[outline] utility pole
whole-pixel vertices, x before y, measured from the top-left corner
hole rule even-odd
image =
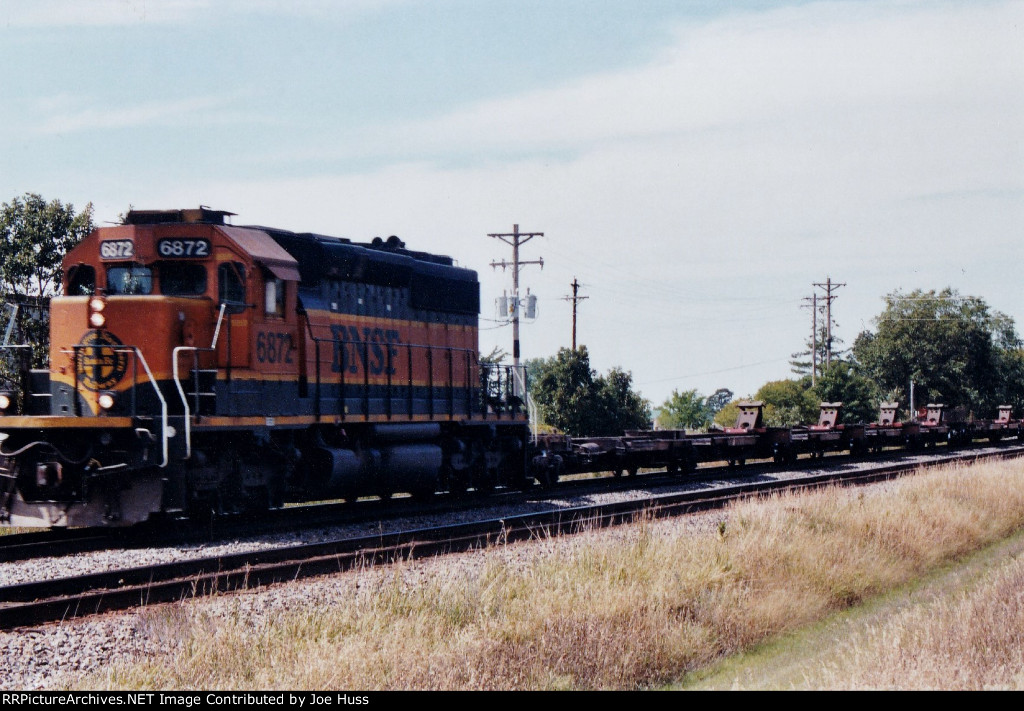
[[[824,370],[827,370],[831,363],[832,349],[832,329],[831,306],[833,300],[838,297],[833,295],[833,291],[847,285],[844,283],[833,283],[828,276],[825,283],[814,283],[814,287],[824,289],[825,293],[825,316],[827,333],[826,338],[826,362]]]
[[[563,300],[572,301],[572,348],[575,353],[577,346],[576,332],[577,330],[577,302],[591,298],[587,296],[578,296],[579,283],[574,275],[574,280],[571,286],[573,291],[573,295],[563,297]]]
[[[811,351],[812,359],[812,387],[816,386],[816,378],[818,367],[817,342],[817,315],[818,311],[817,302],[817,294],[813,292],[812,297],[804,297],[804,301],[809,303],[812,316],[812,347]],[[809,304],[805,304],[802,308],[807,308]]]
[[[543,258],[533,261],[520,261],[519,256],[519,247],[534,237],[543,236],[543,232],[524,233],[519,231],[519,225],[515,224],[512,233],[488,233],[489,237],[496,238],[512,246],[513,250],[513,259],[511,263],[504,261],[491,263],[492,268],[502,267],[502,269],[511,268],[513,273],[513,292],[512,296],[514,300],[513,319],[513,364],[518,373],[520,357],[519,316],[519,273],[522,267],[526,265],[536,264],[543,268]]]

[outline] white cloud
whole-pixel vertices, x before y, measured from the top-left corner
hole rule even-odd
[[[36,102],[36,107],[41,117],[28,128],[28,132],[40,135],[68,134],[83,131],[134,128],[144,126],[166,126],[201,121],[206,124],[238,120],[238,116],[227,113],[231,102],[230,97],[218,96],[200,96],[167,101],[146,102],[121,106],[91,106],[88,99],[62,95]]]
[[[485,265],[508,254],[485,234],[519,225],[548,235],[532,243],[525,258],[545,257],[546,269],[525,272],[545,311],[541,320],[523,331],[528,356],[547,355],[568,342],[568,306],[560,301],[574,275],[589,286],[579,330],[599,369],[624,364],[658,401],[674,387],[699,387],[708,392],[724,383],[745,394],[766,380],[788,376],[787,357],[800,348],[808,325],[798,299],[827,275],[847,283],[835,307],[848,344],[881,308],[880,296],[891,289],[951,286],[989,298],[992,305],[1021,319],[1018,276],[1003,266],[1020,262],[1019,231],[1024,218],[1024,54],[1019,39],[1024,3],[918,3],[859,2],[815,4],[679,27],[674,47],[646,66],[462,108],[447,115],[338,137],[337,155],[371,156],[391,164],[371,172],[286,179],[204,180],[131,198],[136,205],[208,204],[240,213],[239,221],[346,235],[358,239],[397,232],[414,247],[451,254],[481,272],[486,304],[507,282]],[[727,372],[666,382],[666,376]]]
[[[147,24],[158,24],[183,21],[193,13],[204,8],[208,3],[202,0],[32,0],[20,2],[5,2],[0,9],[0,26],[8,27],[99,26]]]
[[[180,24],[197,21],[201,18],[241,16],[249,14],[264,14],[302,16],[341,19],[414,0],[289,0],[23,0],[11,0],[0,5],[0,27],[48,27],[71,26],[94,27],[134,25]]]
[[[481,103],[432,120],[407,122],[383,133],[381,143],[396,152],[434,150],[440,152],[516,151],[582,149],[612,141],[769,126],[782,123],[781,129],[817,123],[832,125],[877,120],[917,106],[947,109],[978,104],[1017,113],[1024,103],[1020,90],[1024,56],[1019,28],[1024,19],[1024,3],[1014,2],[990,6],[872,3],[825,3],[722,19],[710,24],[679,27],[673,47],[648,66],[589,78],[564,86]]]

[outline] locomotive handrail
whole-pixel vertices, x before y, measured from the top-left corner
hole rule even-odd
[[[386,361],[386,383],[387,403],[384,415],[393,415],[393,358],[390,347],[403,347],[407,354],[408,369],[407,384],[409,388],[409,415],[412,416],[412,349],[426,352],[428,381],[428,413],[432,421],[437,415],[434,391],[434,352],[443,352],[448,362],[447,399],[449,403],[448,414],[449,419],[454,417],[454,400],[456,387],[453,382],[453,367],[456,354],[463,354],[466,359],[466,384],[458,387],[467,391],[466,413],[472,415],[472,405],[469,395],[472,389],[472,361],[477,353],[471,348],[459,348],[443,345],[386,343],[384,348]],[[362,360],[367,361],[371,343],[367,341],[320,337],[314,334],[311,324],[307,324],[307,332],[314,345],[315,371],[315,417],[321,417],[321,389],[322,379],[321,370],[322,362],[320,344],[331,344],[337,349],[352,345],[362,350]],[[346,368],[341,368],[337,375],[340,388],[338,414],[343,421],[347,418],[344,403],[346,388]],[[363,417],[369,419],[369,369],[364,368],[362,383]]]
[[[178,393],[181,397],[181,404],[184,408],[185,418],[185,459],[191,459],[191,412],[188,408],[188,397],[185,393],[185,389],[181,384],[181,378],[178,372],[178,355],[187,350],[197,353],[201,352],[208,353],[217,349],[217,339],[220,335],[220,325],[224,320],[224,311],[227,307],[227,303],[220,303],[220,311],[217,315],[217,324],[213,331],[213,341],[208,348],[201,348],[196,345],[177,345],[171,352],[171,371],[174,377],[174,386],[178,389]],[[197,363],[197,371],[199,367]]]
[[[134,352],[140,362],[141,361],[147,375],[161,404],[161,437],[163,461],[159,466],[164,469],[169,461],[169,437],[168,408],[167,403],[145,358],[139,348],[133,346],[128,348]]]
[[[11,315],[5,330],[4,338],[2,343],[3,347],[8,347],[10,339],[16,320],[20,305],[16,303],[14,304],[5,304],[6,307],[11,309]]]
[[[172,351],[172,370],[173,378],[183,404],[185,428],[186,460],[191,458],[191,413],[180,377],[179,368],[179,354],[188,350],[196,354],[200,352],[211,352],[215,351],[227,305],[226,303],[221,303],[213,337],[210,348],[201,348],[193,346],[177,346]]]
[[[528,417],[533,441],[537,442],[539,419],[539,415],[537,407],[529,395],[525,376],[526,370],[525,366],[512,366],[511,372],[526,405],[528,413]]]
[[[161,436],[163,460],[159,467],[164,468],[169,464],[168,406],[165,398],[140,348],[136,346],[122,345],[118,346],[101,346],[116,353],[130,353],[135,356],[133,361],[132,392],[132,416],[135,416],[135,391],[134,384],[138,382],[137,363],[141,363],[161,405]],[[78,351],[85,349],[98,349],[96,345],[76,344],[69,348],[73,358],[74,384],[74,393],[73,402],[76,415],[78,414],[78,406],[79,385],[78,378]],[[62,352],[67,353],[69,349],[62,349]]]
[[[33,345],[29,344],[6,344],[0,345],[0,352],[5,351],[15,351],[19,353],[17,368],[20,382],[14,383],[13,379],[7,382],[18,391],[17,407],[19,412],[23,412],[27,404],[28,397],[34,394],[30,392],[30,387],[28,377],[28,372],[30,368],[28,361],[31,357],[23,354],[26,351],[31,351]]]

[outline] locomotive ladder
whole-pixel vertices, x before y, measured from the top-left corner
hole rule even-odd
[[[185,434],[186,459],[191,458],[191,422],[193,413],[189,406],[188,397],[181,382],[179,363],[179,355],[183,352],[191,352],[197,361],[199,352],[214,352],[217,344],[227,305],[226,303],[221,303],[215,330],[210,347],[206,348],[200,348],[193,346],[177,346],[172,351],[172,368],[174,381],[183,405]],[[198,398],[202,394],[198,392],[200,374],[212,372],[215,380],[216,370],[200,370],[197,365],[192,369],[196,385],[196,414],[199,414]]]

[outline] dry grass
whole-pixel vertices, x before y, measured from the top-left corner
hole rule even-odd
[[[933,568],[1011,534],[1024,525],[1024,462],[939,471],[867,490],[837,490],[738,504],[722,515],[722,525],[700,532],[680,525],[643,523],[629,529],[539,547],[542,552],[523,560],[516,547],[492,553],[486,562],[461,574],[411,578],[408,568],[359,572],[352,596],[324,605],[310,605],[258,621],[241,612],[226,617],[210,615],[201,604],[151,610],[149,632],[173,645],[177,651],[84,681],[85,687],[460,689],[636,688],[662,684],[786,631],[805,625],[875,594],[898,587]],[[429,564],[442,571],[452,560]]]
[[[859,689],[945,689],[968,690],[1024,688],[1024,560],[1014,559],[975,587],[951,597],[943,597],[915,606],[879,623],[868,626],[843,644],[835,657],[804,674],[803,686],[814,688]]]

